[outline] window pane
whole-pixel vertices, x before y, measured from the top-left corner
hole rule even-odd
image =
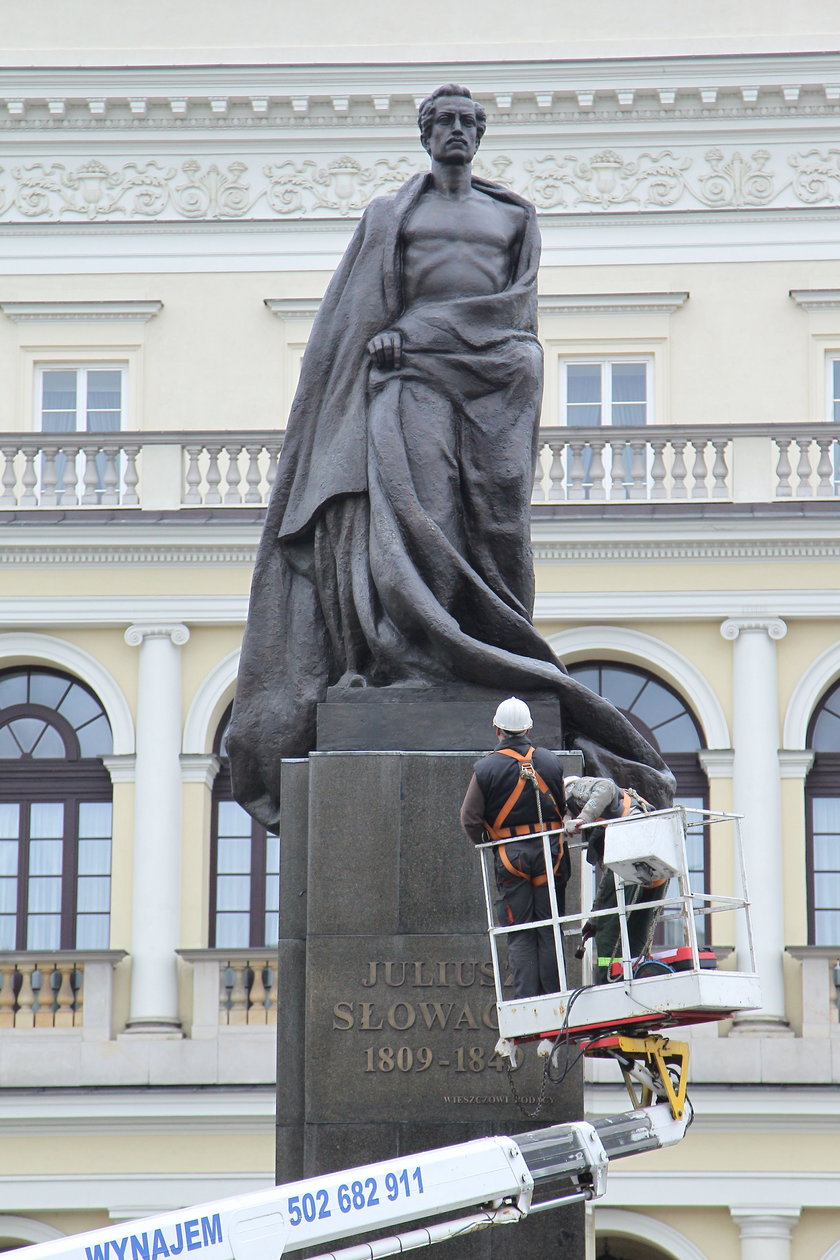
[[[635,703],[646,682],[645,678],[624,670],[605,668],[601,674],[601,694],[610,700],[616,707],[627,710],[635,707]]]
[[[39,737],[43,735],[47,725],[42,718],[19,717],[13,720],[9,725],[9,729],[13,732],[14,736],[24,753],[29,754]]]
[[[269,833],[266,837],[266,868],[268,873],[272,873],[279,874],[280,866],[280,837]]]
[[[0,759],[19,759],[23,753],[20,746],[13,736],[9,725],[0,728]]]
[[[827,710],[822,710],[814,725],[813,736],[813,746],[815,750],[825,752],[835,752],[840,751],[840,717]]]
[[[32,748],[31,753],[34,759],[66,759],[67,751],[64,741],[57,729],[47,724],[42,734]]]
[[[217,911],[250,911],[250,878],[246,876],[223,876],[217,880]]]
[[[832,390],[833,404],[833,418],[836,423],[840,418],[840,360],[835,359],[832,364],[832,374],[833,386]]]
[[[18,840],[0,840],[0,876],[18,875]]]
[[[840,834],[840,798],[826,797],[818,797],[813,800],[813,822],[814,832]]]
[[[95,915],[81,915],[77,920],[76,935],[76,948],[81,950],[96,949],[107,949],[109,945],[109,916],[105,914]]]
[[[279,911],[279,901],[280,883],[278,875],[272,875],[267,877],[265,887],[266,909],[272,911]]]
[[[0,912],[4,915],[15,915],[17,908],[17,899],[18,883],[16,879],[12,878],[0,878]]]
[[[235,801],[219,801],[218,806],[218,836],[248,837],[250,840],[251,832],[251,818],[241,806]]]
[[[220,875],[232,873],[250,873],[251,867],[251,842],[250,838],[219,837],[217,851],[217,870]]]
[[[0,710],[14,705],[25,703],[27,698],[26,689],[27,679],[25,674],[17,674],[0,678]]]
[[[102,715],[93,721],[81,727],[77,731],[82,757],[95,757],[108,755],[112,752],[113,744],[110,726],[106,717]]]
[[[279,915],[275,913],[266,913],[265,918],[265,946],[269,948],[276,948],[279,941]]]
[[[68,690],[73,684],[67,679],[48,674],[34,672],[30,675],[29,690],[29,702],[53,709],[57,707]]]
[[[678,698],[664,688],[653,682],[648,682],[633,705],[633,712],[652,728],[659,724],[684,713],[684,706]]]
[[[815,916],[815,945],[840,945],[840,911],[816,911]]]
[[[218,914],[216,918],[216,948],[240,948],[249,946],[250,918],[249,914]]]
[[[111,847],[110,840],[80,840],[78,850],[78,875],[109,875],[111,864]]]
[[[567,369],[567,401],[572,404],[585,403],[601,403],[601,364],[568,364]]]
[[[112,802],[81,802],[79,806],[79,836],[86,838],[111,838],[112,817]]]
[[[61,907],[61,888],[62,882],[60,878],[50,878],[42,877],[29,880],[27,908],[30,914],[60,913]]]
[[[122,373],[118,370],[89,370],[87,376],[87,430],[93,432],[106,432],[117,431],[120,426]]]
[[[64,802],[36,802],[31,805],[30,816],[30,836],[34,838],[52,838],[64,836]]]
[[[620,362],[612,364],[612,398],[614,403],[644,403],[646,398],[646,369],[643,363]]]
[[[818,873],[814,878],[815,898],[815,908],[820,909],[840,909],[840,872],[836,873]]]
[[[646,407],[642,404],[614,404],[612,408],[611,423],[615,426],[641,426],[647,423]]]
[[[19,834],[19,814],[20,808],[18,803],[0,803],[0,839],[15,839]]]
[[[16,917],[13,915],[0,915],[0,950],[14,950],[16,947]]]
[[[77,374],[75,370],[63,371],[43,371],[42,378],[42,430],[52,432],[73,432],[76,427],[77,388]]]
[[[62,871],[63,844],[62,840],[39,840],[30,842],[29,851],[29,876],[54,875],[60,875]]]
[[[656,738],[662,753],[675,752],[693,752],[702,747],[692,719],[685,715],[654,727]]]
[[[77,909],[80,914],[108,912],[110,907],[110,879],[106,877],[82,877],[78,879],[77,890]]]
[[[27,921],[26,950],[58,950],[60,946],[60,917],[52,915],[31,915]]]
[[[58,711],[76,728],[102,713],[102,708],[98,701],[82,688],[73,684],[58,707]]]

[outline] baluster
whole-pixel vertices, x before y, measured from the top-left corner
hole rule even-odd
[[[226,477],[226,483],[227,489],[223,500],[226,505],[240,505],[242,501],[242,496],[239,490],[240,474],[238,459],[244,447],[237,447],[227,448],[228,462]]]
[[[268,463],[266,471],[266,485],[267,491],[266,500],[271,491],[275,480],[279,455],[282,448],[282,438],[277,442],[270,442],[265,445],[268,452]]]
[[[712,442],[715,455],[713,470],[714,485],[712,491],[712,498],[729,498],[729,493],[727,485],[728,473],[727,457],[728,439],[719,439]]]
[[[672,482],[671,493],[671,499],[684,499],[688,496],[685,484],[687,470],[684,459],[684,452],[686,444],[686,440],[672,440],[673,457],[671,471],[671,478]]]
[[[603,455],[606,443],[602,440],[596,440],[590,443],[591,457],[589,475],[591,485],[589,496],[591,500],[602,500],[606,499],[605,478],[605,471],[603,459]]]
[[[797,468],[798,483],[796,490],[796,497],[813,497],[813,489],[810,483],[811,469],[810,454],[811,438],[796,439],[799,452],[799,458]]]
[[[650,496],[652,500],[662,500],[667,497],[664,485],[666,470],[664,459],[664,450],[667,442],[661,440],[655,440],[650,443],[653,454],[650,477],[652,482]]]
[[[3,446],[2,451],[4,458],[4,467],[2,480],[3,492],[0,498],[0,506],[7,507],[17,506],[17,500],[15,491],[16,481],[15,461],[18,451],[17,446]]]
[[[276,967],[269,965],[265,967],[264,977],[267,994],[266,1022],[271,1025],[277,1023],[278,1003],[278,973]]]
[[[136,462],[140,449],[139,445],[132,445],[123,447],[123,453],[125,460],[125,468],[123,480],[122,506],[136,506],[140,503],[136,490],[139,478]]]
[[[817,470],[818,482],[816,493],[817,497],[834,497],[833,476],[833,467],[831,455],[833,443],[832,439],[816,439],[819,453]]]
[[[82,504],[98,504],[98,492],[99,475],[97,465],[98,446],[87,444],[81,449],[85,459],[83,478]]]
[[[73,1025],[77,1027],[83,1026],[84,1020],[84,964],[80,964],[71,969],[69,976],[71,990],[73,997]]]
[[[565,442],[561,439],[548,441],[552,457],[549,469],[548,500],[553,501],[560,501],[565,500],[566,496],[564,457]]]
[[[35,464],[37,452],[37,446],[28,444],[24,449],[24,466],[21,477],[22,494],[20,500],[21,507],[37,506],[38,500],[34,492],[38,479]]]
[[[579,501],[585,499],[583,453],[587,443],[579,439],[569,441],[571,455],[569,473],[569,483],[568,496],[569,500]]]
[[[230,994],[230,1004],[228,1014],[228,1025],[243,1025],[248,1023],[248,995],[246,985],[246,972],[247,964],[239,963],[230,963],[234,978]]]
[[[21,976],[21,983],[18,995],[18,1009],[15,1019],[15,1027],[31,1029],[35,1027],[34,1008],[36,995],[32,983],[32,977],[35,970],[35,963],[19,963],[16,968]]]
[[[535,465],[531,491],[530,502],[536,504],[544,502],[546,498],[544,484],[546,472],[545,467],[545,457],[548,449],[546,444],[540,440]]]
[[[58,982],[56,986],[54,1023],[54,1027],[72,1027],[74,1023],[74,993],[72,985],[72,977],[75,964],[59,962],[56,969]]]
[[[611,473],[610,500],[624,500],[627,496],[624,481],[624,456],[626,449],[626,442],[615,439],[611,444]]]
[[[60,451],[64,458],[64,462],[62,474],[62,483],[58,497],[59,503],[63,506],[75,506],[79,503],[76,492],[77,482],[76,460],[77,452],[75,448],[61,447]]]
[[[208,456],[208,464],[206,476],[206,492],[204,502],[207,505],[221,504],[222,500],[218,487],[221,481],[221,473],[219,465],[219,457],[222,447],[218,445],[211,446],[207,445],[206,449]]]
[[[43,446],[41,457],[41,489],[40,502],[42,507],[56,505],[57,500],[55,491],[57,478],[56,459],[58,447]]]
[[[14,980],[16,969],[14,963],[0,963],[0,1029],[14,1027],[15,1019],[15,1005]]]
[[[777,498],[792,496],[792,489],[790,483],[791,467],[788,455],[790,444],[790,439],[782,439],[776,438],[776,443],[779,453],[776,471],[777,480],[776,493]]]
[[[186,491],[183,498],[183,504],[188,505],[201,504],[200,486],[201,476],[199,465],[199,459],[203,448],[199,445],[187,445],[185,449],[188,459],[188,464],[185,476]]]
[[[265,960],[258,960],[249,964],[253,977],[250,988],[250,1002],[247,1014],[247,1021],[249,1025],[265,1025],[267,1021],[266,1000],[266,992],[263,977],[263,970],[265,966]]]
[[[630,447],[632,452],[631,473],[631,482],[629,494],[629,499],[647,499],[647,440],[638,439],[630,442]]]
[[[259,460],[263,449],[261,445],[250,445],[245,448],[249,460],[246,475],[246,484],[247,488],[244,500],[245,504],[260,504],[262,500],[260,489],[260,477]]]
[[[692,471],[693,485],[691,497],[695,499],[708,499],[706,485],[707,468],[706,461],[706,451],[707,443],[706,439],[698,439],[691,442],[695,455]]]
[[[32,975],[32,988],[35,995],[34,1014],[34,1027],[39,1028],[53,1026],[53,991],[51,986],[52,968],[48,967],[42,968],[38,963]]]
[[[102,472],[102,489],[99,501],[104,505],[114,505],[119,503],[119,465],[120,453],[117,447],[109,447],[102,450],[103,467]]]

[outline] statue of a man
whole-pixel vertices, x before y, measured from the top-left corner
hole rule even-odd
[[[673,784],[663,762],[614,708],[571,679],[531,622],[534,590],[530,534],[530,500],[537,453],[543,364],[535,317],[539,237],[533,205],[509,190],[476,177],[470,168],[485,128],[485,112],[464,87],[450,84],[437,89],[419,108],[419,127],[432,169],[409,180],[396,195],[374,199],[365,213],[323,299],[307,346],[255,570],[229,745],[236,797],[265,825],[277,823],[281,758],[306,755],[315,746],[316,702],[359,686],[421,688],[454,683],[498,688],[501,692],[555,691],[561,700],[567,740],[588,753],[588,773],[608,774],[665,804]]]

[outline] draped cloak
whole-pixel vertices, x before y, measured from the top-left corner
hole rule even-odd
[[[536,335],[536,281],[540,242],[533,206],[510,191],[473,177],[474,188],[524,210],[525,228],[507,287],[496,294],[425,303],[403,312],[400,233],[430,180],[420,174],[394,196],[374,199],[364,214],[321,304],[307,345],[257,557],[228,746],[235,794],[244,807],[267,827],[277,826],[281,758],[304,756],[316,746],[316,706],[329,688],[353,676],[379,688],[458,683],[516,693],[555,692],[561,702],[566,746],[583,750],[588,774],[613,778],[659,806],[670,803],[674,781],[658,754],[615,707],[571,678],[532,623],[533,577],[529,519],[542,387],[542,354]],[[401,332],[401,368],[386,372],[373,366],[365,346],[373,336],[390,328]]]

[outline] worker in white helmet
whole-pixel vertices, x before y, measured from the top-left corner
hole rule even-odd
[[[495,750],[475,763],[474,772],[461,808],[461,825],[475,844],[491,839],[505,841],[495,849],[495,876],[499,895],[496,906],[499,923],[509,925],[549,919],[551,910],[543,840],[537,836],[526,840],[516,838],[548,830],[555,832],[551,846],[553,866],[550,876],[554,882],[560,915],[564,913],[565,891],[571,868],[563,837],[564,794],[562,772],[558,759],[550,750],[532,745],[528,737],[533,722],[526,702],[511,696],[499,705],[492,721],[498,742]],[[509,935],[508,958],[516,998],[559,991],[559,977],[553,930],[545,927]]]

